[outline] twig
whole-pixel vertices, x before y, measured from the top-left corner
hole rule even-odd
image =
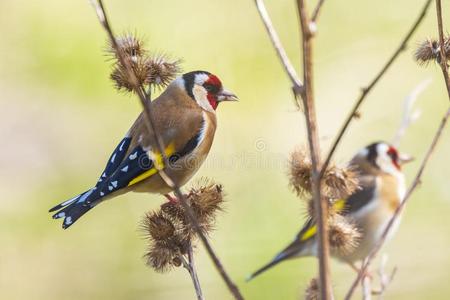
[[[374,248],[368,256],[366,262],[362,266],[358,275],[351,286],[345,298],[347,300],[351,298],[359,282],[367,270],[370,264],[377,254],[383,245],[391,229],[399,217],[403,210],[410,197],[414,191],[421,182],[421,178],[425,168],[431,156],[434,151],[437,144],[441,137],[450,115],[450,108],[449,108],[442,119],[442,120],[426,153],[423,159],[419,169],[413,181],[401,203],[397,208],[394,213],[392,217],[384,230],[380,239]]]
[[[440,50],[440,64],[443,74],[445,81],[448,94],[450,101],[450,80],[448,72],[448,63],[447,65],[445,46],[443,28],[442,11],[441,2],[440,0],[436,0],[436,7],[437,19],[439,36]]]
[[[311,19],[311,23],[317,23],[317,21],[321,8],[325,1],[326,0],[318,0],[318,2],[313,12]]]
[[[433,0],[427,0],[420,13],[418,17],[415,21],[410,29],[396,50],[373,80],[372,80],[367,87],[363,88],[360,96],[357,100],[355,104],[336,137],[327,155],[324,163],[321,170],[321,175],[322,177],[331,160],[338,146],[349,126],[354,117],[357,113],[361,105],[366,98],[366,97],[374,87],[387,71],[400,54],[405,50],[410,39],[423,20],[430,5]]]
[[[288,76],[292,83],[294,91],[301,92],[303,88],[303,84],[300,80],[293,66],[288,57],[284,48],[268,14],[263,0],[255,0],[256,7],[265,26],[266,30],[280,60]]]
[[[328,207],[321,201],[319,169],[320,163],[320,152],[318,138],[315,108],[313,95],[312,68],[312,35],[310,23],[308,19],[303,1],[299,0],[297,3],[302,32],[303,61],[304,69],[304,84],[299,78],[283,47],[276,31],[266,10],[263,0],[255,0],[255,4],[278,56],[287,74],[291,81],[293,90],[297,103],[302,99],[305,110],[306,121],[308,130],[308,138],[312,163],[313,196],[318,214],[317,219],[318,220],[319,260],[320,286],[322,294],[322,299],[331,299],[331,285],[329,273],[329,261],[328,238],[325,219]]]
[[[96,11],[99,21],[107,33],[111,42],[111,43],[117,54],[120,62],[125,68],[133,86],[133,89],[139,97],[141,103],[143,107],[145,116],[147,121],[146,126],[149,134],[153,135],[157,145],[158,150],[161,154],[165,167],[170,164],[165,153],[165,146],[161,137],[155,129],[154,119],[151,110],[150,99],[146,98],[146,93],[139,84],[135,72],[120,50],[108,20],[102,0],[91,0],[92,3]],[[243,299],[242,295],[225,270],[221,262],[213,250],[196,219],[194,214],[191,208],[188,204],[178,184],[171,179],[158,165],[157,167],[158,173],[168,186],[172,189],[182,205],[189,220],[192,224],[197,234],[204,245],[216,268],[227,285],[235,299]]]
[[[302,36],[303,60],[304,78],[303,76],[304,87],[302,95],[303,102],[308,135],[308,142],[312,165],[312,196],[314,201],[317,218],[318,235],[317,233],[319,268],[319,278],[320,296],[321,300],[332,299],[331,281],[329,261],[328,222],[328,208],[327,201],[322,201],[321,193],[320,160],[320,146],[318,136],[317,120],[316,115],[313,88],[313,67],[312,63],[313,47],[312,43],[313,35],[310,29],[310,22],[307,15],[307,10],[303,0],[298,0],[297,5],[301,28]]]
[[[403,113],[401,122],[399,127],[391,143],[393,146],[398,147],[399,144],[409,126],[417,120],[421,114],[420,110],[413,111],[413,107],[419,96],[429,85],[431,83],[431,79],[426,79],[428,80],[423,81],[413,89],[409,95],[405,99],[403,103]]]
[[[197,298],[197,300],[204,300],[204,299],[200,283],[198,277],[196,269],[194,260],[193,253],[192,245],[189,245],[188,250],[188,261],[186,261],[185,257],[182,255],[180,255],[180,260],[181,258],[184,267],[189,273],[191,277],[195,290]]]

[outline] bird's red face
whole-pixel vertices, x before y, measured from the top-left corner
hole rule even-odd
[[[218,94],[222,89],[222,84],[218,77],[212,74],[210,74],[208,79],[204,82],[203,86],[207,92],[207,98],[211,106],[215,111],[217,107],[219,102],[218,99]]]
[[[218,77],[208,72],[204,71],[194,71],[183,75],[184,85],[187,93],[197,102],[199,106],[208,111],[215,111],[217,108],[220,102],[227,101],[237,101],[238,98],[232,93],[228,91],[223,87],[222,83]]]

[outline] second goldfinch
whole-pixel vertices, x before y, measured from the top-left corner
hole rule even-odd
[[[50,212],[57,211],[52,217],[56,219],[65,218],[62,225],[65,230],[92,208],[105,200],[130,191],[139,192],[167,194],[172,190],[159,175],[156,166],[163,167],[166,173],[180,186],[184,185],[197,171],[209,153],[215,133],[217,123],[215,110],[222,101],[234,101],[238,98],[232,93],[226,90],[217,76],[205,71],[194,71],[183,75],[173,81],[161,95],[150,104],[155,123],[155,129],[161,137],[166,148],[165,153],[170,162],[169,166],[163,166],[161,153],[157,152],[158,148],[153,134],[149,134],[145,122],[145,115],[140,114],[123,139],[117,146],[109,159],[103,172],[94,186],[86,191],[52,208]]]
[[[349,253],[331,252],[334,257],[349,264],[355,268],[354,263],[364,259],[370,252],[380,238],[394,212],[405,196],[406,190],[404,175],[401,170],[401,165],[411,160],[410,156],[402,155],[392,146],[384,142],[378,142],[365,147],[355,155],[350,164],[358,174],[361,189],[346,199],[335,201],[336,208],[344,218],[355,225],[361,236],[355,249]],[[313,256],[317,255],[316,226],[313,221],[309,219],[291,244],[285,248],[270,262],[252,274],[247,280],[250,280],[267,270],[285,260],[298,257]]]

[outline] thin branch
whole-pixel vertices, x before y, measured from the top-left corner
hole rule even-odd
[[[301,28],[302,36],[304,84],[302,95],[303,103],[305,111],[305,116],[307,128],[309,149],[312,163],[312,194],[317,214],[316,218],[318,230],[317,239],[318,243],[319,277],[320,299],[324,300],[328,299],[332,299],[331,279],[330,272],[328,233],[328,208],[327,201],[322,201],[321,192],[320,163],[321,165],[320,154],[320,148],[313,90],[313,44],[312,45],[313,34],[310,29],[310,20],[308,19],[307,10],[303,0],[298,0],[297,5]]]
[[[428,80],[423,81],[414,88],[411,92],[405,99],[403,103],[403,112],[401,122],[399,127],[395,134],[394,138],[392,140],[391,144],[396,147],[400,144],[400,140],[402,139],[405,134],[408,127],[412,125],[419,117],[421,113],[420,110],[413,110],[415,102],[417,101],[419,95],[428,87],[431,82],[431,79],[426,79]]]
[[[442,119],[442,120],[426,153],[423,159],[419,169],[413,181],[401,203],[397,208],[394,213],[392,217],[384,230],[380,239],[374,248],[368,256],[366,262],[363,264],[357,277],[351,286],[345,298],[346,300],[350,300],[359,282],[366,272],[370,264],[377,254],[383,245],[393,226],[401,214],[404,208],[410,197],[414,191],[421,182],[421,178],[426,166],[430,158],[434,151],[437,144],[441,137],[450,115],[450,108],[449,108]]]
[[[437,19],[439,36],[440,50],[440,65],[443,73],[449,98],[450,100],[450,80],[448,70],[448,66],[446,58],[447,57],[445,49],[444,35],[443,30],[442,9],[441,4],[441,0],[436,0],[436,7]]]
[[[118,55],[119,61],[125,68],[132,84],[134,90],[139,97],[147,122],[145,122],[149,134],[153,135],[157,145],[158,150],[161,154],[165,166],[168,166],[170,163],[165,153],[165,146],[161,137],[155,129],[155,124],[151,109],[150,99],[146,97],[146,93],[139,84],[135,73],[129,62],[125,59],[124,54],[120,51],[111,27],[108,20],[102,0],[93,0],[92,2],[100,22],[107,33],[113,47]],[[212,247],[200,227],[191,208],[188,204],[178,184],[169,177],[160,167],[155,164],[159,174],[168,186],[173,189],[176,196],[179,200],[189,220],[192,224],[197,234],[204,245],[216,268],[235,299],[243,299],[243,297],[238,289],[225,270],[221,262],[213,250]]]
[[[182,260],[183,266],[189,273],[193,283],[195,290],[197,298],[197,300],[204,300],[204,298],[201,287],[198,277],[195,265],[193,253],[192,245],[189,245],[188,250],[188,261],[186,261],[185,257],[182,255],[180,255],[180,259]]]
[[[255,4],[269,36],[279,58],[288,76],[292,83],[294,91],[300,93],[303,88],[303,84],[300,80],[297,74],[293,65],[289,59],[285,50],[275,29],[269,15],[267,11],[263,0],[255,0]]]
[[[410,29],[396,50],[373,80],[369,84],[367,87],[363,88],[360,96],[357,100],[355,104],[336,137],[327,155],[324,163],[321,170],[321,175],[322,177],[331,160],[337,148],[354,117],[357,113],[360,107],[370,92],[387,71],[400,54],[405,50],[412,36],[419,26],[423,20],[432,1],[433,0],[427,0],[420,13],[418,17],[415,21]]]
[[[313,12],[311,19],[311,23],[312,23],[316,24],[317,22],[318,17],[323,4],[324,4],[325,0],[318,0],[318,2]]]

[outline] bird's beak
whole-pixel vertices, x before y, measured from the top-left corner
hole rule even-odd
[[[405,164],[414,160],[414,157],[410,155],[402,153],[400,153],[399,156],[399,164],[401,165]]]
[[[238,101],[238,97],[233,93],[224,89],[217,94],[217,99],[219,102],[226,101]]]

